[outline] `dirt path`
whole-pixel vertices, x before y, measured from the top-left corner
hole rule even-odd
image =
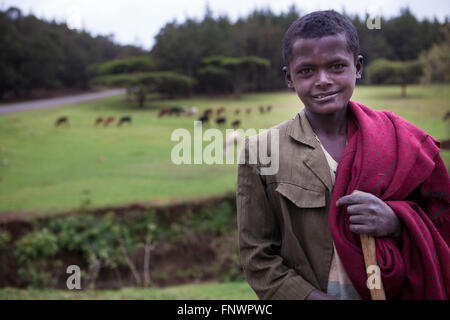
[[[67,105],[68,104],[93,100],[125,93],[126,89],[113,89],[99,92],[83,94],[62,97],[47,99],[37,100],[28,102],[5,105],[0,107],[0,114],[6,114],[16,112],[38,109]]]

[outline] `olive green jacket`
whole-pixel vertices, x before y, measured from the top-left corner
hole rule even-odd
[[[251,164],[248,158],[249,142],[255,139],[261,141],[261,133],[246,140],[241,155],[238,169],[237,198],[237,208],[240,257],[247,280],[260,299],[304,299],[315,289],[326,292],[333,251],[333,244],[328,221],[329,204],[332,188],[331,176],[326,158],[302,110],[295,118],[284,122],[268,130],[269,134],[274,129],[279,129],[279,150],[272,145],[269,149],[269,153],[272,157],[276,151],[279,155],[279,171],[272,175],[261,175],[261,163]]]

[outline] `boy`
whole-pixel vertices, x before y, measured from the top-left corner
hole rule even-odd
[[[252,164],[246,158],[252,141],[261,143],[261,134],[246,140],[238,171],[237,202],[240,256],[247,280],[261,299],[371,299],[366,283],[366,272],[358,234],[369,234],[376,238],[377,258],[387,299],[448,299],[450,278],[449,223],[449,199],[450,183],[448,173],[439,153],[439,143],[423,131],[390,112],[376,111],[350,100],[357,80],[362,75],[362,58],[359,54],[359,42],[356,30],[348,19],[334,11],[317,11],[296,20],[287,31],[283,40],[284,70],[287,86],[295,90],[305,107],[294,119],[283,122],[267,131],[278,130],[279,140],[278,146],[270,146],[270,152],[279,152],[279,171],[272,175],[261,175],[262,163]]]

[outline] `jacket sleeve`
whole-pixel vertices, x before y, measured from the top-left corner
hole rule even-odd
[[[249,151],[247,139],[241,153],[238,170],[237,192],[236,196],[237,200],[238,229],[239,237],[239,248],[242,265],[248,282],[260,299],[275,299],[298,300],[306,299],[311,292],[316,289],[293,269],[284,264],[283,259],[279,253],[281,242],[280,228],[276,216],[271,207],[266,193],[264,183],[257,165],[249,163],[245,158]]]

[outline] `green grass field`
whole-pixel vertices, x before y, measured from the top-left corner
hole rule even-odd
[[[227,107],[227,118],[235,120],[232,111],[237,108],[255,108],[249,117],[241,113],[240,118],[244,129],[252,128],[261,129],[267,128],[294,116],[303,107],[294,93],[283,93],[245,94],[242,99],[199,97],[183,100],[157,101],[147,103],[145,109],[138,109],[135,104],[126,103],[122,95],[91,102],[75,104],[63,107],[16,113],[0,116],[0,212],[22,211],[36,214],[57,212],[78,208],[88,197],[92,207],[101,207],[119,205],[127,203],[157,201],[161,203],[218,194],[235,190],[237,165],[175,165],[170,161],[171,149],[178,143],[170,140],[173,129],[185,128],[193,133],[193,119],[185,116],[157,118],[159,108],[178,105],[197,106],[201,110],[223,106]],[[442,117],[449,108],[450,85],[408,86],[408,98],[400,98],[400,88],[395,86],[357,87],[352,99],[374,108],[393,111],[425,130],[438,139],[450,138]],[[113,116],[117,118],[123,115],[132,115],[133,125],[119,128],[115,125],[107,128],[92,126],[97,116]],[[55,128],[53,124],[59,116],[69,116],[71,126]],[[258,106],[271,104],[275,107],[270,114],[259,115]],[[445,163],[450,166],[450,151],[442,151]]]
[[[98,300],[124,300],[128,299],[135,300],[252,300],[257,299],[256,295],[246,282],[231,282],[229,283],[217,283],[195,284],[176,286],[160,289],[151,288],[147,289],[125,288],[118,290],[82,290],[78,291],[62,290],[49,290],[27,289],[5,288],[0,289],[0,300]]]

